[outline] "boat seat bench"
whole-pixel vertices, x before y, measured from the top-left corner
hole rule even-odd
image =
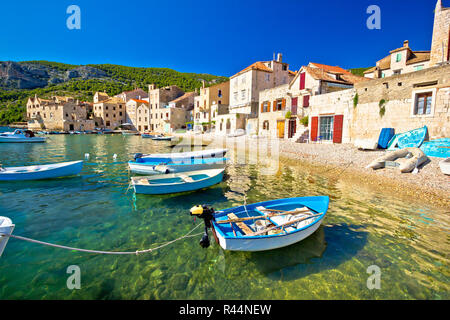
[[[251,230],[249,226],[242,222],[235,222],[235,223],[240,229],[244,235],[252,234],[254,231]],[[229,219],[238,219],[238,217],[233,213],[231,213],[227,215]]]

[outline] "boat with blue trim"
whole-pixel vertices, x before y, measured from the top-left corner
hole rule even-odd
[[[63,162],[54,164],[40,165],[27,166],[17,167],[2,167],[0,164],[0,181],[15,181],[34,180],[49,179],[70,176],[79,174],[81,172],[83,165],[83,160],[79,161]]]
[[[194,207],[190,210],[191,215],[204,219],[205,223],[205,232],[199,244],[203,247],[209,247],[208,229],[211,228],[216,241],[224,250],[237,251],[263,251],[276,249],[288,246],[303,240],[315,232],[323,221],[328,210],[329,202],[329,196],[319,196],[315,197],[304,197],[273,200],[235,207],[215,212],[213,208],[204,205]]]
[[[221,169],[225,167],[227,159],[225,158],[206,158],[204,159],[190,159],[182,161],[170,162],[143,162],[129,161],[129,167],[130,171],[135,173],[142,174],[149,174],[151,175],[164,173],[165,174],[191,171],[200,170],[217,169]]]

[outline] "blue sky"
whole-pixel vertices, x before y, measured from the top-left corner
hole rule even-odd
[[[258,0],[198,0],[194,1],[138,0],[119,1],[115,0],[65,0],[43,1],[3,0],[0,6],[0,61],[47,60],[74,64],[107,63],[143,67],[167,67],[183,72],[211,73],[217,75],[230,76],[256,61],[271,60],[274,52],[283,52],[283,60],[291,65],[289,69],[296,70],[310,61],[349,68],[373,66],[376,61],[387,55],[389,51],[402,46],[404,40],[409,40],[412,50],[430,50],[436,0]],[[81,30],[70,30],[66,27],[67,7],[74,4],[81,8]],[[370,5],[378,5],[381,10],[381,30],[369,30],[365,24],[370,15],[365,12]],[[443,0],[444,5],[450,7],[449,0]]]

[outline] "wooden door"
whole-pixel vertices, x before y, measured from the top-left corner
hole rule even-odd
[[[286,121],[281,120],[279,121],[277,121],[277,128],[278,138],[284,138],[285,122]]]
[[[288,138],[292,138],[295,135],[296,131],[296,121],[295,119],[291,119],[289,120],[288,133]]]

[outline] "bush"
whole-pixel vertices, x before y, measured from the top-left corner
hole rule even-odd
[[[303,126],[307,127],[309,123],[309,118],[310,117],[307,116],[303,117],[301,120],[300,118],[300,122]]]

